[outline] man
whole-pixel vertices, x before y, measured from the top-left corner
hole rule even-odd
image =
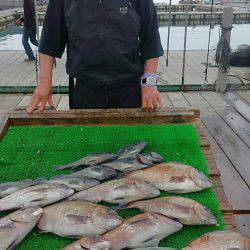
[[[37,30],[36,29],[36,20],[35,11],[34,0],[24,0],[23,4],[24,12],[24,16],[23,18],[19,18],[16,22],[19,26],[22,23],[24,23],[22,42],[23,46],[28,57],[29,58],[24,61],[35,61],[36,59],[29,43],[29,39],[33,45],[38,46],[38,43],[36,37]]]
[[[153,0],[50,0],[44,23],[42,36],[39,47],[40,57],[40,70],[39,83],[28,106],[28,112],[32,113],[38,107],[40,112],[44,110],[47,101],[53,107],[51,95],[52,85],[52,71],[54,58],[61,58],[67,44],[67,72],[71,77],[76,79],[76,85],[70,84],[70,108],[137,108],[141,107],[146,111],[154,111],[157,107],[162,105],[156,86],[157,78],[156,74],[158,63],[158,58],[163,55],[158,28],[157,15]]]

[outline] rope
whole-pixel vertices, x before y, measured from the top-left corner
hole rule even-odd
[[[207,52],[206,61],[206,65],[204,73],[205,75],[205,80],[207,83],[208,77],[208,69],[209,59],[210,51],[211,37],[212,23],[212,19],[214,4],[214,0],[212,0],[211,8],[210,13],[210,23],[209,30],[208,45]]]
[[[222,23],[221,26],[221,34],[219,42],[217,46],[217,48],[215,58],[215,62],[218,66],[224,73],[228,73],[228,71],[230,67],[230,55],[231,51],[230,46],[227,40],[226,39],[226,33],[232,30],[233,27],[228,27],[230,28],[223,27]]]

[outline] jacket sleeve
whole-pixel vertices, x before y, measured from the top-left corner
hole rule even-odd
[[[68,38],[64,15],[64,7],[63,0],[50,0],[45,17],[43,27],[43,29],[39,45],[39,52],[53,57],[61,58],[64,52],[67,42]]]
[[[32,31],[36,32],[36,22],[35,9],[34,2],[31,0],[24,0],[24,16],[21,20],[23,23],[24,21],[25,26],[32,30]]]
[[[149,59],[154,58],[161,57],[164,53],[161,43],[157,14],[155,6],[153,0],[138,0],[138,14],[139,14],[141,18],[141,22],[140,41],[140,52],[142,56],[142,58],[144,62]]]

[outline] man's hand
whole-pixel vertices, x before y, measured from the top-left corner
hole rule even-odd
[[[16,25],[21,25],[22,24],[22,20],[19,18],[15,21]]]
[[[38,108],[39,113],[40,112],[44,111],[47,101],[50,106],[50,107],[54,108],[54,105],[52,99],[52,84],[42,84],[40,83],[37,87],[29,103],[27,110],[28,113],[33,113],[34,110]]]
[[[151,87],[145,86],[147,87],[143,86],[141,87],[142,93],[142,110],[145,111],[149,112],[153,112],[159,107],[163,107],[159,92],[158,92],[157,88],[153,86]]]

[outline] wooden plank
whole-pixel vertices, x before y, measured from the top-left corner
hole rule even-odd
[[[240,90],[242,91],[237,91],[237,94],[243,98],[249,105],[250,103],[250,90]]]
[[[0,95],[0,112],[3,113],[9,113],[15,110],[15,109],[17,105],[20,101],[22,99],[23,95],[10,95],[6,94],[4,95]]]
[[[16,109],[17,110],[26,110],[31,98],[30,94],[23,97],[23,98],[18,105]],[[61,98],[61,95],[56,94],[58,95],[53,95],[52,97],[54,105],[55,105],[55,109],[56,109],[58,105]],[[46,105],[46,109],[51,109],[48,103]]]
[[[222,213],[226,214],[224,213],[234,213],[234,211],[232,207],[227,198],[223,189],[223,187],[215,186],[214,185],[213,190],[219,202],[220,208],[222,212]]]
[[[234,131],[247,146],[250,147],[250,127],[249,122],[248,122],[240,115],[227,103],[222,98],[218,93],[212,92],[202,92],[200,93],[206,100],[223,119]]]
[[[239,138],[238,136],[234,134],[232,130],[217,113],[215,113],[202,96],[198,93],[185,93],[184,95],[191,105],[197,107],[201,109],[202,114],[201,118],[205,125],[207,127],[211,134],[233,164],[235,168],[241,176],[248,186],[250,186],[250,177],[249,164],[250,160],[249,149]]]
[[[2,140],[9,126],[9,116],[11,115],[7,114],[0,114],[0,140]]]
[[[238,95],[232,92],[228,92],[228,93],[222,95],[222,97],[234,107],[249,123],[250,121],[250,105],[243,99]]]
[[[222,218],[225,224],[225,228],[226,230],[230,230],[239,232],[240,231],[237,223],[235,219],[233,214],[226,214],[222,215]]]
[[[113,109],[105,110],[101,109],[91,110],[81,110],[59,111],[48,111],[41,113],[35,113],[31,115],[24,111],[16,111],[11,114],[11,125],[36,125],[45,124],[49,125],[60,124],[64,125],[67,124],[131,124],[151,124],[174,123],[182,123],[191,122],[195,120],[197,110],[192,108],[188,109],[168,108],[164,108],[152,113],[142,112],[141,109]]]
[[[69,97],[68,95],[66,96],[62,96],[62,97],[57,107],[57,109],[58,111],[69,110]]]
[[[247,215],[235,215],[235,219],[237,223],[242,234],[248,237],[250,237],[250,214],[245,214]]]
[[[190,107],[189,103],[188,103],[184,97],[181,92],[168,92],[169,99],[170,99],[174,107]]]
[[[161,98],[163,105],[163,107],[173,107],[173,105],[170,100],[167,94],[168,93],[160,93]]]
[[[221,175],[220,177],[221,181],[223,187],[227,198],[234,210],[238,213],[245,213],[250,210],[250,190],[242,178],[233,166],[219,146],[211,135],[207,131],[207,137],[211,144],[211,149],[214,157],[213,159],[216,163],[216,165],[220,171]]]

